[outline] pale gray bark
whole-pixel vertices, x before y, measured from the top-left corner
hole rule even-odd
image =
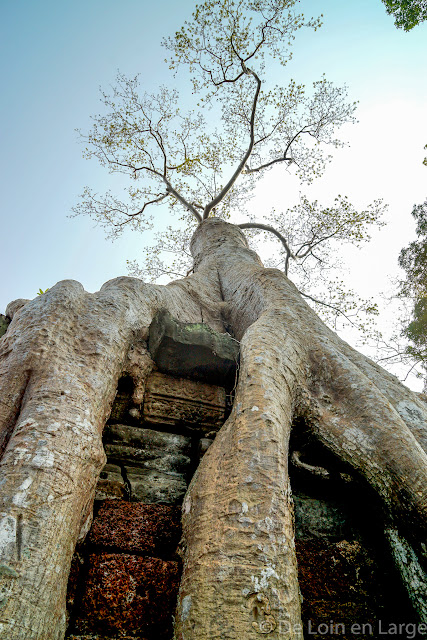
[[[65,592],[72,552],[79,534],[88,527],[96,479],[104,460],[101,432],[113,401],[118,378],[123,371],[130,371],[136,380],[135,398],[142,399],[144,380],[152,365],[147,352],[131,350],[134,341],[146,340],[151,319],[159,308],[167,308],[175,318],[185,322],[205,322],[221,332],[226,322],[241,342],[240,375],[232,414],[203,458],[184,502],[183,527],[184,569],[176,621],[176,640],[250,640],[266,633],[272,639],[301,637],[299,596],[293,538],[292,502],[288,476],[288,441],[293,418],[301,416],[319,439],[375,488],[382,500],[388,528],[398,531],[399,540],[406,539],[422,563],[426,529],[427,473],[426,441],[427,404],[379,367],[349,347],[322,323],[282,272],[264,268],[238,228],[219,220],[209,219],[200,225],[192,241],[195,274],[165,287],[147,285],[129,277],[110,281],[96,294],[87,294],[77,282],[65,281],[16,310],[6,335],[0,339],[0,432],[5,450],[0,465],[1,500],[0,547],[1,608],[0,639],[50,640],[63,637]],[[417,593],[411,595],[420,606],[419,572]],[[411,568],[404,577],[411,592]]]
[[[118,377],[127,363],[128,351],[137,337],[147,337],[151,319],[159,308],[168,308],[173,315],[187,322],[201,321],[201,306],[181,283],[164,287],[148,286],[133,278],[120,278],[109,282],[96,294],[89,294],[75,281],[60,282],[43,295],[14,310],[13,320],[0,344],[0,431],[5,449],[0,465],[0,561],[1,597],[0,638],[24,640],[62,638],[65,631],[65,597],[69,568],[76,541],[89,525],[96,481],[105,460],[101,436],[115,394]],[[215,325],[213,315],[205,310],[206,319]]]
[[[222,431],[203,459],[187,495],[183,516],[185,551],[184,575],[181,586],[176,638],[180,640],[218,638],[258,638],[257,618],[271,625],[269,638],[299,638],[297,597],[286,599],[290,585],[296,597],[293,569],[295,565],[291,530],[286,528],[291,519],[290,506],[280,511],[288,499],[281,494],[286,486],[286,469],[280,465],[286,450],[292,418],[303,417],[316,436],[341,459],[349,463],[381,495],[387,519],[414,541],[417,552],[422,555],[427,523],[427,458],[422,446],[427,430],[427,413],[425,404],[392,376],[348,346],[326,327],[302,299],[290,281],[279,270],[263,268],[236,228],[211,219],[195,232],[192,248],[198,273],[218,269],[228,322],[242,341],[242,358],[239,382],[233,411]],[[403,576],[408,590],[420,613],[426,610],[418,574],[414,590],[411,567]],[[263,528],[269,506],[273,504],[277,518],[267,535]],[[251,610],[255,593],[269,606],[268,613]],[[281,478],[278,484],[272,483],[272,477]]]

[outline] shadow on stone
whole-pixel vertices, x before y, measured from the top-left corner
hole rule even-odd
[[[160,310],[154,318],[150,326],[148,348],[160,371],[177,376],[187,377],[220,385],[230,387],[234,385],[236,371],[239,355],[239,343],[227,333],[218,333],[204,323],[186,324],[175,320],[167,310]]]

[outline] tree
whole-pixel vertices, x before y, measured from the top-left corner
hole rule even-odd
[[[92,130],[81,136],[87,158],[95,158],[113,174],[123,174],[131,180],[121,197],[111,192],[99,196],[86,186],[80,203],[73,209],[76,215],[89,215],[114,238],[126,228],[142,231],[153,227],[156,207],[168,205],[172,213],[180,211],[179,225],[157,232],[157,245],[147,250],[147,266],[143,270],[133,263],[131,273],[152,280],[165,273],[175,277],[185,275],[191,267],[189,243],[194,226],[213,214],[224,219],[243,213],[259,179],[268,172],[279,167],[308,183],[322,174],[331,158],[327,148],[344,146],[335,133],[342,125],[353,122],[356,103],[348,103],[346,88],[335,87],[323,77],[314,83],[311,96],[304,86],[291,79],[287,87],[276,86],[268,90],[266,64],[285,66],[291,57],[289,46],[297,31],[304,27],[318,29],[321,21],[288,12],[297,2],[273,2],[264,16],[255,2],[248,13],[245,3],[224,3],[223,13],[214,11],[215,3],[211,1],[196,10],[193,21],[163,44],[173,53],[169,65],[176,71],[185,64],[192,72],[192,94],[197,96],[197,105],[185,114],[181,106],[178,91],[162,87],[158,94],[139,93],[139,77],[129,78],[120,73],[111,93],[101,92],[106,112],[94,117]],[[322,313],[335,319],[340,316],[353,324],[356,309],[359,316],[377,313],[376,304],[371,300],[359,300],[336,277],[335,251],[330,248],[331,242],[360,244],[369,239],[370,226],[382,226],[381,217],[385,207],[379,199],[358,212],[346,198],[338,194],[331,206],[325,206],[302,195],[298,206],[240,223],[240,228],[273,233],[280,243],[282,253],[277,260],[287,275],[292,263],[293,280]],[[162,257],[166,254],[176,254],[173,263],[166,266]]]
[[[416,233],[419,239],[410,243],[407,248],[402,249],[399,258],[399,264],[406,272],[406,280],[401,283],[400,290],[401,296],[412,301],[413,305],[412,314],[412,319],[403,330],[403,334],[412,344],[407,348],[407,352],[417,361],[421,362],[424,369],[427,369],[427,199],[423,204],[414,206],[412,214],[417,222]]]
[[[352,117],[353,107],[344,103],[343,94],[322,78],[314,87],[314,98],[306,98],[301,87],[291,82],[287,90],[262,91],[268,51],[283,65],[288,44],[302,25],[318,28],[318,20],[307,21],[294,13],[295,0],[249,0],[214,2],[207,0],[169,44],[174,64],[189,64],[198,98],[223,115],[224,130],[217,132],[196,113],[180,115],[174,93],[163,89],[158,97],[137,98],[133,81],[119,83],[108,116],[98,118],[89,137],[92,152],[112,170],[148,178],[134,183],[125,203],[110,194],[101,199],[87,190],[84,206],[98,218],[115,224],[148,225],[147,208],[169,201],[173,209],[183,205],[185,222],[192,218],[198,223],[190,244],[194,273],[165,286],[146,284],[135,278],[118,278],[105,284],[98,293],[89,294],[75,281],[62,281],[32,301],[16,301],[6,309],[12,321],[0,344],[0,421],[2,437],[2,609],[0,639],[47,639],[63,636],[65,588],[75,541],[87,531],[96,480],[105,459],[100,435],[114,398],[118,380],[125,371],[135,379],[134,402],[141,402],[145,380],[153,365],[146,346],[149,326],[158,309],[166,309],[181,322],[204,322],[218,331],[230,330],[241,345],[240,371],[232,412],[196,472],[183,505],[184,570],[176,619],[176,639],[183,640],[221,638],[300,637],[300,606],[294,545],[292,503],[288,473],[288,447],[291,428],[301,425],[376,492],[383,503],[385,531],[418,614],[426,618],[425,561],[427,462],[427,404],[390,374],[342,341],[309,307],[283,271],[264,267],[247,243],[241,229],[224,219],[249,196],[252,181],[271,168],[293,166],[304,180],[324,168],[323,143],[337,144],[332,130]],[[315,213],[306,248],[315,254],[316,241],[329,235],[324,225],[317,238]],[[285,253],[290,258],[289,241],[278,229]],[[182,128],[170,127],[172,115],[182,122]],[[126,92],[126,109],[115,108]],[[135,124],[133,107],[144,125]]]
[[[395,19],[395,26],[398,28],[402,28],[406,31],[410,31],[421,22],[427,19],[427,5],[426,0],[383,0],[388,14],[394,15]]]

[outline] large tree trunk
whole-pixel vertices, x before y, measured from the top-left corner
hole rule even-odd
[[[269,638],[301,637],[295,555],[293,548],[292,513],[287,478],[287,449],[291,423],[300,416],[324,444],[365,478],[381,497],[390,526],[399,528],[421,555],[425,549],[427,522],[427,413],[425,404],[392,376],[353,350],[328,329],[302,299],[290,281],[279,270],[263,268],[258,259],[248,248],[239,230],[212,220],[197,229],[192,245],[197,272],[208,273],[217,268],[227,320],[241,341],[241,357],[239,383],[231,416],[200,465],[184,503],[183,520],[186,548],[177,631],[178,639],[257,638],[260,633],[268,633]],[[425,613],[426,583],[414,585],[413,578],[407,583],[420,614]]]
[[[292,425],[298,417],[326,447],[348,464],[375,489],[383,503],[388,536],[416,607],[422,616],[426,606],[425,579],[420,563],[425,561],[427,474],[427,405],[392,376],[340,340],[304,302],[290,281],[278,270],[264,268],[255,254],[249,250],[239,228],[211,218],[200,226],[193,237],[194,275],[164,287],[149,286],[129,277],[108,282],[98,294],[86,294],[77,282],[63,282],[16,312],[7,333],[0,341],[0,426],[5,449],[1,462],[0,580],[0,639],[45,640],[64,637],[66,583],[74,544],[88,526],[96,480],[104,459],[100,435],[112,403],[119,376],[128,366],[134,340],[146,339],[151,320],[158,309],[166,308],[181,322],[205,322],[220,332],[229,325],[242,346],[239,379],[231,415],[200,464],[183,504],[184,569],[176,619],[176,640],[254,639],[265,633],[271,639],[301,637],[299,594],[293,535],[293,515],[288,473],[288,443]],[[136,394],[141,394],[152,360],[143,352],[131,370],[136,380]]]

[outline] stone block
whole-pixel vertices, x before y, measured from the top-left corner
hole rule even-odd
[[[104,431],[104,448],[109,461],[117,461],[147,469],[153,469],[170,473],[188,473],[191,465],[191,439],[182,435],[123,425],[107,425]]]
[[[345,513],[340,505],[327,500],[294,493],[293,497],[294,501],[295,514],[296,534],[297,538],[326,538],[330,540],[338,539],[342,539],[347,535],[351,534],[351,528]]]
[[[181,504],[187,488],[187,483],[184,475],[168,473],[151,469],[142,469],[138,467],[125,466],[125,470],[130,488],[132,501],[141,502],[149,504],[156,503],[174,505]]]
[[[167,310],[160,310],[156,315],[150,325],[148,347],[151,355],[160,370],[177,376],[188,377],[225,386],[233,385],[239,354],[239,344],[227,333],[218,333],[204,323],[186,324],[175,320]]]
[[[296,541],[300,582],[304,587],[305,595],[310,601],[329,600],[347,602],[357,599],[362,600],[375,576],[374,566],[371,558],[358,540],[342,540],[336,543],[319,540],[300,540]]]
[[[158,504],[147,504],[110,500],[106,500],[98,511],[87,539],[87,543],[101,548],[107,551],[117,551],[142,555],[166,558],[174,555],[181,536],[181,511],[179,507],[174,507]]]
[[[127,495],[127,489],[121,472],[121,468],[117,465],[107,463],[102,470],[96,487],[95,500],[116,499],[124,499]]]
[[[148,423],[167,425],[176,430],[184,428],[190,431],[194,430],[204,433],[219,430],[225,420],[226,402],[225,389],[221,387],[191,380],[175,378],[156,372],[147,379],[143,410],[143,420]]]
[[[305,539],[296,539],[296,551],[298,563],[298,575],[302,598],[302,615],[305,628],[305,636],[318,640],[328,637],[336,637],[345,640],[357,640],[364,638],[378,637],[378,622],[380,619],[385,630],[390,623],[414,622],[414,614],[409,610],[405,595],[397,574],[385,552],[385,548],[372,547],[362,539],[331,541],[319,538]],[[366,629],[372,628],[372,632],[351,631],[354,623],[366,624]],[[331,623],[340,623],[340,627],[330,627]],[[330,634],[326,633],[325,629],[330,629]]]
[[[91,554],[88,559],[88,573],[80,611],[73,632],[83,634],[98,633],[110,636],[114,634],[131,636],[135,634],[149,640],[165,640],[170,638],[172,634],[171,623],[176,603],[179,580],[179,566],[177,562],[163,560],[156,558],[143,558],[139,556],[101,553],[100,555]]]

